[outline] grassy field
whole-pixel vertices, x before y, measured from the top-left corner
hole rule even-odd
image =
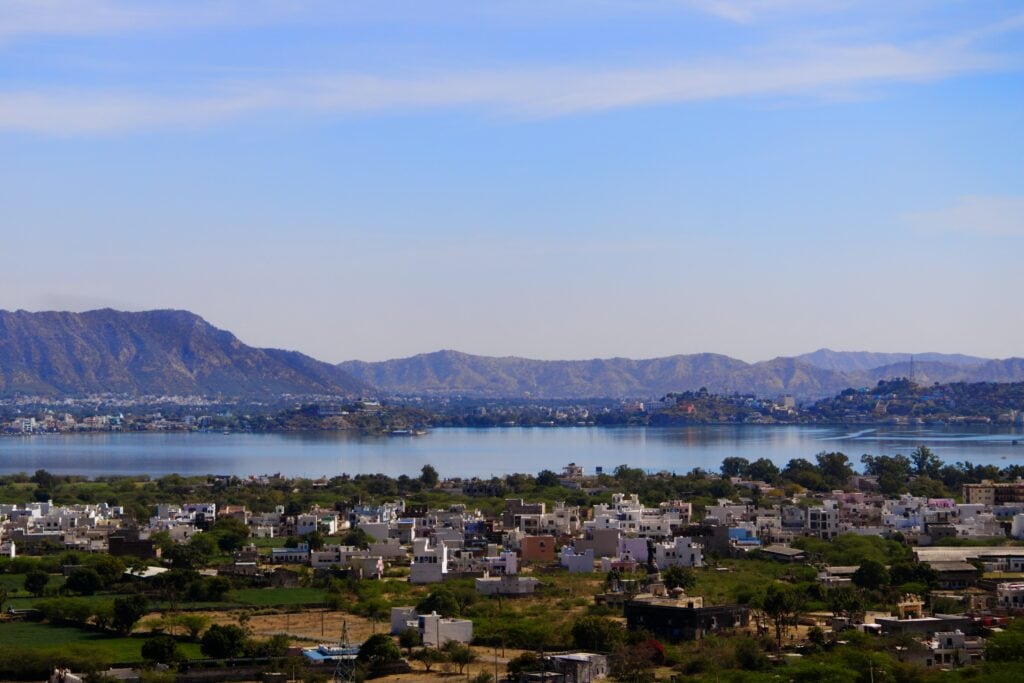
[[[263,607],[314,604],[319,604],[324,601],[325,591],[317,588],[297,588],[272,588],[262,589],[258,588],[242,589],[234,591],[229,595],[229,599],[234,603],[245,605]]]
[[[7,589],[12,597],[16,595],[30,595],[24,589],[25,574],[0,574],[0,587]],[[51,574],[47,586],[47,590],[56,590],[63,586],[65,582],[65,576],[58,574]]]
[[[697,581],[696,587],[688,593],[703,597],[706,605],[734,604],[746,596],[762,592],[773,582],[779,580],[795,571],[807,571],[803,568],[784,564],[769,560],[726,560],[719,563],[719,568],[704,568],[696,571]]]
[[[0,641],[3,645],[26,650],[56,650],[73,645],[86,646],[100,656],[114,662],[132,662],[141,661],[141,647],[146,638],[140,637],[120,637],[93,631],[64,626],[56,626],[27,622],[0,622]],[[189,658],[201,658],[198,645],[193,643],[181,643],[178,648]]]

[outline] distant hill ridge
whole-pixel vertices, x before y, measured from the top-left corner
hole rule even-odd
[[[749,363],[720,354],[706,353],[637,360],[625,358],[558,361],[479,356],[450,350],[379,362],[348,361],[335,366],[294,351],[251,347],[187,310],[128,312],[104,309],[80,313],[0,311],[0,398],[21,395],[76,396],[103,393],[138,395],[197,395],[251,398],[297,394],[367,395],[378,394],[461,395],[470,397],[539,398],[657,397],[669,392],[706,388],[717,393],[751,393],[763,396],[790,394],[806,399],[829,396],[846,388],[873,386],[881,379],[910,375],[910,354],[834,351],[823,349],[799,356]],[[963,381],[1024,382],[1024,359],[993,360],[958,354],[914,354],[914,375],[919,383]]]
[[[718,354],[705,353],[640,360],[621,358],[563,361],[532,360],[523,358],[479,356],[448,350],[379,362],[348,361],[338,365],[348,373],[385,393],[520,398],[656,397],[672,391],[694,390],[704,387],[715,393],[751,393],[761,396],[792,394],[801,398],[818,398],[832,395],[846,388],[872,386],[881,379],[910,375],[911,354],[840,352],[824,349],[800,356],[749,363]],[[920,383],[963,381],[1024,381],[1024,359],[993,360],[957,354],[922,353],[913,355],[914,377]]]
[[[229,332],[214,327],[195,314],[179,310],[126,312],[104,309],[80,313],[52,312],[0,311],[0,396],[27,395],[78,396],[100,393],[139,395],[223,395],[229,397],[278,396],[285,393],[352,395],[367,390],[366,386],[340,369],[297,352],[249,347]]]

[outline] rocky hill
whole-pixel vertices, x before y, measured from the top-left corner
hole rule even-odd
[[[231,333],[215,327],[191,312],[174,310],[124,312],[107,309],[81,313],[53,312],[0,311],[0,396],[26,395],[75,396],[102,393],[141,395],[220,395],[230,397],[253,397],[291,394],[327,394],[350,395],[365,391],[366,385],[338,368],[296,352],[248,347]]]
[[[496,398],[526,398],[656,397],[672,391],[696,390],[703,387],[714,393],[750,393],[765,397],[789,394],[802,398],[820,398],[832,395],[848,387],[868,387],[884,379],[910,375],[910,354],[844,353],[824,350],[802,356],[751,363],[716,354],[681,355],[643,360],[619,358],[570,361],[548,361],[511,357],[485,357],[448,350],[380,362],[349,361],[338,365],[351,375],[388,393],[432,395],[457,395]],[[1021,359],[991,360],[958,355],[922,354],[914,359],[914,378],[920,383],[964,381],[1020,381],[1024,363]]]

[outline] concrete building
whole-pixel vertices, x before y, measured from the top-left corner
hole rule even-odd
[[[564,546],[560,554],[560,564],[568,569],[569,573],[592,573],[595,569],[595,560],[593,550],[589,549],[582,553],[577,553],[569,546]]]
[[[463,619],[445,618],[435,613],[427,615],[419,615],[417,624],[422,640],[423,645],[429,647],[441,647],[446,643],[450,641],[466,644],[472,641],[473,633],[473,621]]]
[[[527,536],[521,539],[520,544],[520,556],[523,562],[531,561],[540,562],[550,562],[554,561],[555,555],[555,541],[554,536],[544,535],[542,536]]]
[[[475,579],[475,587],[477,592],[483,595],[526,595],[534,593],[539,582],[536,578],[517,575],[513,576],[502,575],[497,577],[484,577]]]
[[[663,569],[670,566],[689,567],[703,567],[703,547],[688,537],[676,537],[672,543],[654,543],[655,556],[654,558],[659,568]]]
[[[410,568],[410,582],[416,584],[436,583],[442,581],[448,573],[448,562],[449,552],[447,546],[442,540],[431,547],[429,538],[415,538],[413,542],[413,556]]]
[[[997,584],[997,603],[999,607],[1006,609],[1024,609],[1024,583],[1016,582],[1008,582]]]
[[[1010,503],[1024,503],[1024,481],[997,483],[987,480],[977,484],[963,484],[963,494],[964,502],[969,504],[976,503],[989,506]]]

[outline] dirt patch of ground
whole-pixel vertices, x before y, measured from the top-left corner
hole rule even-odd
[[[274,613],[252,614],[245,618],[245,611],[215,612],[203,612],[216,624],[233,624],[245,626],[254,638],[266,638],[279,634],[285,634],[292,638],[296,645],[307,646],[323,642],[335,643],[341,641],[343,629],[347,623],[349,641],[356,644],[366,641],[374,632],[387,632],[391,629],[388,621],[378,621],[375,625],[364,617],[337,611],[313,609],[294,612],[282,611]]]
[[[253,637],[265,638],[282,633],[288,635],[296,646],[309,647],[322,642],[334,643],[340,641],[343,628],[347,623],[349,641],[354,644],[361,644],[374,633],[387,633],[391,630],[389,621],[378,621],[375,627],[371,621],[363,617],[339,611],[306,610],[297,612],[282,612],[270,614],[253,614],[243,622]],[[398,675],[374,680],[415,682],[430,681],[437,683],[462,681],[472,677],[483,671],[494,673],[496,661],[499,675],[503,677],[509,660],[523,653],[523,650],[472,646],[472,650],[477,654],[478,661],[468,666],[461,676],[453,672],[444,672],[444,665],[436,665],[430,673],[423,672],[421,663],[409,662],[415,671],[409,674]],[[225,625],[229,624],[242,625],[243,621],[240,617],[245,611],[198,612],[210,618],[212,623]]]

